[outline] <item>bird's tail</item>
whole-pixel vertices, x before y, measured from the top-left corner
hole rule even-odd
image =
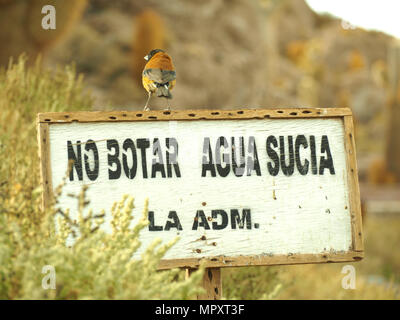
[[[162,84],[158,85],[155,92],[158,97],[164,97],[168,99],[172,99],[172,95],[169,89],[167,84]]]

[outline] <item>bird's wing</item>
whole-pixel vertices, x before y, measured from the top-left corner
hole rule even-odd
[[[154,82],[164,84],[162,83],[167,83],[176,79],[176,72],[174,71],[169,70],[165,70],[149,68],[150,69],[145,69],[142,74]]]

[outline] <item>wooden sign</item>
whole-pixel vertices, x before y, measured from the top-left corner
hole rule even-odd
[[[142,251],[156,238],[166,241],[181,237],[161,262],[160,269],[179,267],[197,268],[202,259],[210,267],[336,262],[357,261],[363,258],[362,230],[352,117],[350,109],[291,109],[157,111],[141,112],[99,112],[47,113],[38,115],[38,127],[44,195],[44,205],[48,205],[54,188],[60,184],[67,170],[69,161],[74,163],[58,203],[61,208],[70,208],[72,216],[76,207],[76,200],[66,196],[71,193],[78,194],[83,185],[89,185],[87,196],[95,213],[104,208],[108,214],[113,203],[120,200],[124,194],[133,195],[137,213],[142,211],[146,197],[149,199],[149,227],[141,233]]]

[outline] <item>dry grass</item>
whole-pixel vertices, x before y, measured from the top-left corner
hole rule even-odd
[[[400,218],[389,218],[369,217],[365,229],[365,259],[359,262],[350,264],[354,266],[356,271],[356,290],[346,290],[342,288],[342,280],[345,275],[341,273],[342,269],[346,264],[331,264],[282,266],[251,268],[240,268],[224,271],[224,295],[230,298],[247,299],[260,299],[265,293],[269,293],[280,283],[280,290],[272,298],[279,299],[400,299],[400,254],[398,247],[400,240]]]
[[[202,271],[193,273],[190,279],[184,280],[179,269],[156,273],[158,263],[173,242],[165,245],[155,241],[144,253],[141,261],[135,261],[130,258],[140,245],[138,234],[148,223],[146,209],[134,228],[130,228],[134,206],[133,199],[126,197],[112,208],[113,216],[112,220],[113,230],[112,234],[105,234],[100,227],[104,222],[102,213],[88,211],[83,214],[86,203],[84,192],[77,196],[80,215],[77,223],[71,221],[67,213],[50,208],[45,211],[40,209],[39,165],[37,151],[35,120],[37,112],[91,109],[92,98],[83,92],[82,78],[76,76],[73,68],[69,67],[51,72],[42,69],[39,62],[34,68],[27,69],[25,65],[26,60],[22,57],[17,64],[11,64],[7,70],[0,70],[0,148],[2,156],[0,170],[0,299],[186,299],[194,296],[200,292],[198,284],[202,276]],[[56,273],[56,290],[44,290],[42,286],[43,277],[42,268],[47,265],[54,266]],[[76,238],[72,246],[66,247],[66,239],[72,237]]]

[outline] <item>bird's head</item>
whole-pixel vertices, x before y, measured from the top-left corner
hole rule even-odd
[[[143,58],[147,61],[149,61],[156,53],[161,52],[165,52],[164,50],[160,49],[153,49],[155,50],[151,50],[148,55],[147,55]]]

